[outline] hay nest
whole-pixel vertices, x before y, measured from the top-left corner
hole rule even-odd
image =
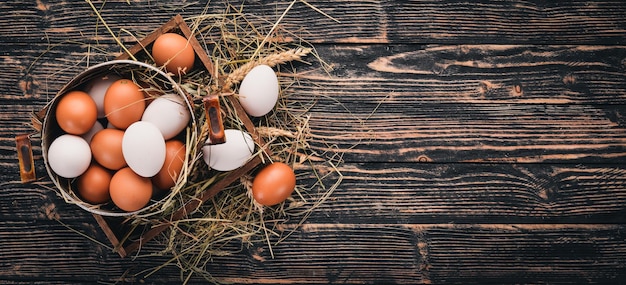
[[[264,243],[272,254],[272,246],[289,236],[290,231],[285,231],[281,224],[290,223],[292,231],[304,222],[308,216],[326,200],[338,186],[342,178],[337,166],[341,163],[341,152],[328,150],[333,146],[324,146],[325,152],[321,153],[312,149],[311,142],[313,135],[309,124],[311,117],[309,110],[317,103],[314,98],[306,102],[290,99],[290,88],[301,83],[299,68],[330,70],[329,66],[317,55],[314,47],[303,39],[281,27],[280,20],[297,1],[293,1],[277,22],[272,22],[243,11],[243,7],[227,6],[222,13],[205,13],[186,19],[195,35],[207,52],[215,67],[211,73],[219,75],[210,77],[206,70],[192,70],[180,79],[178,83],[191,97],[194,113],[199,124],[197,136],[188,137],[188,161],[184,173],[173,190],[175,194],[159,202],[159,215],[143,216],[137,215],[128,219],[128,224],[157,226],[167,224],[169,228],[156,239],[163,246],[161,251],[153,254],[171,256],[170,261],[151,271],[141,273],[149,275],[165,266],[174,265],[179,267],[186,283],[195,273],[215,282],[207,268],[213,256],[232,254],[232,243],[248,245],[255,243]],[[201,148],[207,138],[208,128],[201,99],[212,93],[219,93],[224,128],[245,130],[241,120],[228,97],[237,95],[238,85],[251,69],[262,64],[273,67],[279,76],[279,100],[273,111],[262,117],[253,119],[257,134],[266,142],[255,155],[262,158],[264,162],[283,162],[294,168],[297,176],[297,184],[293,195],[286,201],[276,206],[266,207],[257,204],[249,193],[256,168],[242,176],[235,182],[206,202],[199,205],[180,219],[170,219],[173,213],[189,201],[195,199],[227,174],[208,169],[201,156]],[[315,136],[315,144],[324,144],[322,136]],[[105,27],[104,19],[92,5]],[[137,252],[136,257],[143,255]]]

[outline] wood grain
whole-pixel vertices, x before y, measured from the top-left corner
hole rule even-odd
[[[348,161],[447,162],[504,162],[525,163],[550,162],[593,163],[598,162],[619,163],[624,161],[625,137],[626,133],[623,126],[609,118],[623,117],[623,107],[592,107],[572,105],[549,106],[537,105],[464,105],[449,104],[433,105],[394,104],[378,108],[375,114],[356,114],[361,120],[338,113],[326,113],[322,116],[313,116],[310,122],[314,134],[319,141],[313,145],[321,151],[336,148],[346,153],[344,157]]]
[[[623,79],[626,48],[619,46],[555,46],[543,47],[510,45],[476,45],[430,46],[399,45],[388,48],[384,46],[347,46],[319,45],[317,49],[321,57],[335,68],[330,75],[320,72],[302,74],[303,78],[311,82],[311,86],[302,86],[299,92],[315,92],[320,96],[335,97],[339,96],[359,102],[375,104],[393,99],[419,103],[432,103],[452,100],[461,103],[488,103],[563,104],[626,104]],[[108,56],[93,52],[96,48],[111,52],[115,50],[115,45],[90,46],[75,44],[60,44],[50,47],[44,43],[36,45],[15,47],[17,51],[11,56],[1,56],[3,64],[12,67],[4,75],[8,79],[2,83],[8,95],[3,100],[18,98],[24,100],[53,96],[63,82],[69,81],[73,75],[95,63],[114,58],[115,53]],[[365,88],[369,96],[359,96],[359,88]]]
[[[317,150],[327,150],[329,145],[338,147],[347,161],[380,161],[419,162],[423,160],[438,162],[510,162],[523,163],[546,162],[596,163],[600,162],[623,163],[626,138],[624,106],[626,102],[626,84],[622,59],[626,57],[626,48],[609,46],[595,47],[558,46],[551,47],[475,45],[471,46],[398,46],[392,53],[381,47],[339,47],[322,45],[317,51],[337,69],[329,76],[319,71],[303,74],[296,85],[291,86],[286,96],[294,104],[308,104],[312,106],[311,127],[315,137],[313,143]],[[8,73],[6,82],[17,82],[18,92],[15,85],[7,87],[17,93],[34,94],[32,106],[26,101],[7,101],[3,108],[11,108],[23,117],[5,116],[0,118],[7,125],[13,125],[16,133],[28,132],[28,113],[40,106],[74,74],[86,66],[87,51],[73,45],[64,45],[44,56],[47,60],[62,55],[62,50],[73,50],[77,61],[61,66],[43,62],[31,71],[26,79],[19,73]],[[25,51],[25,57],[35,59],[38,55],[33,51]],[[31,63],[25,60],[20,62],[23,71]]]
[[[560,44],[625,44],[626,8],[621,1],[571,1],[564,5],[558,2],[513,0],[493,2],[441,1],[364,1],[342,0],[338,1],[316,1],[310,3],[331,17],[332,19],[299,2],[294,5],[281,21],[282,26],[311,42],[350,43],[417,43],[421,44],[444,43],[499,43]],[[0,5],[0,13],[6,15],[0,23],[0,33],[13,35],[10,39],[5,38],[0,41],[15,41],[22,42],[45,39],[53,42],[66,41],[109,41],[108,33],[102,26],[96,27],[96,18],[86,2],[81,4],[44,0],[25,4],[21,1],[11,0]],[[106,1],[106,5],[96,4],[101,13],[114,32],[128,42],[134,39],[119,29],[123,28],[139,35],[145,35],[179,12],[188,18],[202,14],[206,4],[199,2],[130,1]],[[251,13],[265,21],[252,17],[257,26],[271,26],[288,7],[291,1],[246,1],[244,12]],[[211,1],[207,13],[224,13],[224,1]],[[237,9],[244,1],[228,1]]]
[[[211,264],[215,278],[223,282],[263,284],[285,283],[289,284],[342,283],[347,284],[380,283],[408,284],[437,282],[466,283],[503,283],[515,276],[516,280],[525,283],[571,281],[600,283],[625,277],[624,265],[624,225],[587,225],[565,224],[536,225],[520,224],[461,225],[451,224],[318,224],[312,223],[305,225],[288,239],[273,247],[275,258],[272,259],[266,247],[258,245],[243,249],[239,256],[214,256]],[[102,258],[85,239],[58,226],[47,224],[2,222],[3,229],[12,230],[0,232],[4,245],[14,250],[2,251],[2,261],[12,265],[0,268],[0,280],[15,281],[64,280],[70,278],[76,282],[158,282],[177,282],[176,268],[167,267],[157,276],[146,277],[141,272],[162,264],[165,259],[146,256],[135,259]],[[62,236],[65,242],[51,248],[48,243],[55,241]],[[578,270],[595,262],[593,273]],[[66,259],[66,252],[58,249],[72,249],[73,259]],[[36,236],[20,232],[27,226]],[[74,267],[80,267],[80,275],[76,275]]]
[[[414,42],[459,42],[470,43],[478,41],[482,43],[529,43],[541,45],[547,42],[551,44],[586,44],[595,42],[614,43],[624,43],[626,7],[619,1],[606,1],[591,3],[587,1],[572,1],[563,6],[560,2],[538,1],[506,1],[502,2],[484,1],[473,2],[459,1],[431,2],[413,1],[408,3],[400,1],[392,1],[387,12],[390,26],[395,28],[389,30],[389,38]],[[595,37],[592,41],[588,36]],[[615,16],[615,20],[608,20]]]
[[[527,223],[531,224],[554,223],[626,223],[626,169],[620,165],[519,164],[383,163],[343,163],[338,167],[344,177],[341,185],[333,192],[331,197],[314,212],[309,219],[319,223],[379,223],[383,224],[446,223],[479,223],[484,220],[493,223]],[[17,222],[27,219],[46,221],[55,218],[83,223],[94,223],[93,217],[78,207],[66,203],[52,189],[43,187],[27,187],[16,183],[3,185],[0,192],[0,220]],[[299,185],[304,189],[312,187],[318,181],[309,167],[301,166],[297,168]],[[321,189],[314,188],[306,191],[309,202],[317,201],[326,192]],[[329,175],[323,182],[328,186],[337,180],[337,175]],[[323,175],[331,170],[319,166],[317,171]],[[300,220],[295,215],[292,220]]]
[[[341,186],[293,234],[299,220],[296,216],[277,228],[290,237],[273,246],[274,259],[265,244],[244,245],[237,243],[226,245],[236,254],[212,257],[208,270],[220,281],[241,284],[418,284],[447,283],[474,284],[619,283],[626,278],[626,120],[626,5],[618,0],[553,2],[547,1],[368,1],[341,0],[308,2],[339,21],[335,22],[297,0],[279,26],[294,32],[285,39],[300,37],[314,44],[319,56],[335,68],[328,75],[316,65],[298,64],[298,81],[286,92],[289,103],[311,106],[312,150],[344,153],[339,168],[344,176]],[[139,256],[122,259],[104,246],[92,242],[74,230],[106,244],[107,239],[90,214],[61,200],[47,180],[36,136],[33,142],[39,183],[20,184],[14,135],[31,132],[29,113],[42,108],[68,80],[88,66],[113,58],[121,51],[84,1],[25,1],[9,0],[0,2],[0,65],[4,67],[0,79],[0,284],[180,283],[180,270],[171,265],[148,277],[146,271],[165,262],[168,257],[154,257],[161,247],[156,241],[143,246]],[[112,30],[128,47],[179,12],[188,20],[204,11],[223,12],[224,1],[146,1],[113,0],[95,3]],[[292,1],[245,1],[245,10],[264,34]],[[298,167],[300,182],[307,186],[316,182],[306,167]],[[322,194],[317,188],[309,194],[315,199]],[[196,284],[207,283],[198,275],[192,281]],[[228,1],[238,8],[244,1]]]
[[[312,97],[335,101],[324,104],[343,104],[351,111],[361,105],[388,103],[411,104],[442,103],[471,103],[575,105],[584,104],[626,104],[624,76],[626,55],[626,46],[555,46],[539,47],[523,45],[431,45],[427,46],[405,45],[384,46],[320,45],[316,48],[320,56],[334,68],[330,74],[313,69],[320,68],[313,57],[307,58],[314,66],[299,64],[301,83],[291,87],[295,92],[292,98],[306,102]],[[4,65],[12,66],[3,77],[2,87],[8,92],[2,99],[10,104],[14,98],[39,105],[48,97],[54,96],[57,90],[74,75],[93,64],[112,59],[116,54],[114,45],[91,46],[67,43],[50,47],[44,43],[25,47],[18,46],[12,56],[0,56]],[[93,52],[95,48],[112,53],[107,55]]]
[[[567,104],[625,104],[623,80],[625,68],[623,63],[626,56],[626,48],[619,46],[559,46],[499,45],[491,44],[465,45],[433,45],[419,46],[411,45],[375,46],[332,46],[328,51],[321,49],[322,57],[335,67],[334,76],[323,81],[322,75],[315,79],[318,86],[326,86],[323,95],[337,94],[346,99],[357,99],[353,92],[367,86],[368,96],[361,96],[357,102],[376,103],[398,100],[402,103],[430,103],[439,102],[482,103]]]
[[[46,281],[56,282],[67,281],[79,283],[96,282],[133,282],[139,279],[133,276],[126,276],[128,271],[137,270],[138,264],[134,264],[131,259],[122,259],[108,253],[108,249],[97,245],[86,238],[54,221],[23,221],[14,222],[0,221],[0,238],[2,242],[0,274],[0,282],[13,281],[17,282]],[[87,236],[99,238],[102,242],[106,241],[95,223],[74,223],[71,228]],[[152,258],[152,266],[164,262],[165,258]],[[170,271],[172,278],[166,278],[165,282],[176,282],[176,274]]]
[[[342,165],[340,169],[344,177],[340,188],[335,191],[330,200],[323,204],[311,217],[312,221],[332,223],[400,223],[404,224],[425,223],[479,223],[484,220],[493,223],[625,223],[626,214],[626,170],[619,166],[566,165],[544,164],[459,164],[363,163]]]

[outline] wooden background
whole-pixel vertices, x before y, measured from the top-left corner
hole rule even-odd
[[[310,284],[417,283],[621,283],[626,278],[626,5],[621,0],[609,1],[391,1],[312,0],[308,1],[341,22],[335,22],[298,2],[282,21],[287,29],[299,29],[306,40],[314,43],[321,57],[336,68],[330,75],[315,71],[307,76],[308,84],[296,87],[295,96],[321,98],[311,113],[311,125],[316,138],[312,146],[319,150],[332,143],[345,153],[340,169],[346,178],[330,199],[293,235],[274,248],[274,260],[263,245],[245,247],[236,255],[215,258],[209,271],[222,282]],[[62,225],[56,219],[83,233],[108,242],[91,215],[63,201],[50,189],[34,184],[20,184],[13,136],[32,131],[27,124],[30,112],[41,108],[65,82],[86,66],[85,58],[91,46],[117,48],[103,27],[95,28],[97,19],[85,1],[7,0],[0,2],[0,135],[0,284],[180,283],[178,268],[168,267],[147,278],[141,272],[165,262],[166,257],[124,259]],[[206,3],[191,1],[112,0],[95,3],[116,34],[122,27],[137,34],[147,34],[178,13],[188,17],[201,13]],[[246,1],[244,10],[275,21],[290,1]],[[38,140],[34,141],[38,175],[46,179]],[[211,1],[210,11],[221,11],[222,1]],[[144,252],[159,250],[153,245],[147,245]],[[121,37],[130,46],[132,38]]]

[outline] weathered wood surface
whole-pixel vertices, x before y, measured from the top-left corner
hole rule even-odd
[[[245,283],[349,283],[411,283],[532,283],[538,280],[548,283],[573,282],[611,282],[623,277],[624,243],[624,225],[601,225],[551,224],[539,225],[517,224],[372,224],[308,224],[278,247],[274,248],[274,260],[263,246],[244,249],[240,254],[224,257],[214,257],[215,268],[224,282]],[[139,282],[143,276],[129,273],[157,266],[165,261],[164,257],[138,258],[139,262],[113,256],[55,223],[40,222],[2,222],[3,231],[0,235],[3,239],[19,239],[24,243],[33,243],[31,247],[21,247],[11,242],[2,253],[3,260],[16,260],[2,272],[12,272],[8,281],[46,280],[75,282],[118,281]],[[155,278],[145,278],[150,282],[175,282],[177,278],[176,269],[166,268]],[[82,225],[82,229],[91,234],[98,234],[92,225]],[[49,243],[64,241],[53,248]],[[23,228],[29,228],[29,234],[24,233]]]
[[[315,102],[311,124],[315,134],[346,152],[345,159],[349,161],[419,161],[423,159],[436,162],[621,162],[625,157],[624,105],[626,101],[626,86],[622,59],[626,58],[626,48],[619,46],[557,46],[551,47],[486,45],[474,46],[393,46],[391,52],[384,46],[321,46],[317,50],[327,62],[336,66],[333,76],[329,77],[322,72],[305,75],[299,80],[301,84],[291,87],[290,98],[299,103]],[[60,86],[87,65],[88,50],[66,43],[40,57],[27,75],[17,68],[6,71],[13,80],[4,82],[13,93],[6,95],[4,107],[18,112],[22,119],[17,121],[11,116],[7,124],[15,124],[14,131],[29,132],[24,122],[31,111],[41,108]],[[26,67],[32,63],[19,58],[36,58],[48,44],[38,44],[31,50],[16,52],[13,60]],[[59,57],[69,61],[64,72],[58,73]],[[316,144],[316,148],[325,148],[324,144]]]
[[[239,254],[214,258],[210,271],[221,281],[239,283],[344,283],[348,284],[377,283],[618,283],[626,277],[626,120],[626,5],[619,1],[408,1],[313,1],[309,2],[341,22],[335,22],[297,2],[281,23],[315,44],[319,55],[335,68],[330,76],[318,70],[305,73],[289,95],[293,102],[315,102],[310,115],[314,149],[345,151],[340,169],[345,177],[339,189],[291,236],[274,247],[274,259],[262,244],[243,248]],[[81,236],[75,230],[107,244],[106,238],[89,214],[62,201],[48,185],[20,184],[13,136],[30,131],[29,112],[42,108],[62,85],[89,64],[105,59],[98,50],[120,51],[102,26],[95,28],[96,18],[85,1],[33,1],[29,3],[14,0],[0,2],[0,59],[4,68],[0,76],[0,239],[0,284],[175,283],[180,281],[178,268],[167,267],[148,277],[145,271],[163,263],[168,257],[142,257],[122,259],[108,249]],[[123,28],[139,35],[152,31],[177,12],[188,18],[203,11],[205,3],[173,1],[119,1],[106,1],[102,14],[129,47],[134,39],[118,29]],[[291,1],[246,1],[246,11],[275,21]],[[47,181],[36,139],[37,174]],[[141,254],[159,251],[157,242],[143,248]],[[211,1],[210,9],[220,11],[223,1]],[[296,226],[294,220],[284,225],[286,231]]]
[[[342,191],[338,191],[311,216],[313,220],[324,223],[395,223],[479,223],[485,220],[497,223],[538,223],[542,222],[575,223],[623,222],[626,212],[623,205],[626,199],[623,188],[626,183],[626,170],[623,166],[566,164],[560,165],[532,164],[481,164],[345,163],[340,168],[343,175]],[[46,218],[52,214],[76,219],[82,222],[92,222],[92,218],[77,207],[60,203],[49,189],[25,186],[15,182],[4,184],[0,204],[0,218],[4,220],[19,221],[31,218]],[[304,184],[312,184],[316,179],[312,176],[302,178]]]
[[[286,28],[304,34],[308,40],[320,43],[418,43],[422,44],[439,43],[516,43],[547,44],[625,44],[626,21],[625,23],[626,8],[621,0],[605,1],[472,1],[401,1],[397,0],[371,1],[340,0],[336,1],[316,1],[311,3],[334,19],[322,16],[302,3],[297,3],[285,17],[282,23]],[[3,23],[0,32],[12,34],[12,40],[2,39],[8,42],[31,42],[33,38],[55,42],[60,41],[110,40],[102,26],[96,32],[94,28],[97,20],[88,4],[78,5],[73,2],[42,0],[31,3],[15,0],[7,0],[2,4],[3,14]],[[202,1],[158,1],[130,1],[133,5],[128,5],[126,0],[107,1],[104,6],[107,22],[117,31],[121,28],[131,28],[134,32],[146,34],[171,18],[172,14],[199,15],[206,6]],[[237,9],[245,2],[246,11],[272,21],[277,20],[292,1],[229,1]],[[210,1],[210,9],[221,11],[224,1]],[[103,5],[96,2],[98,8]]]

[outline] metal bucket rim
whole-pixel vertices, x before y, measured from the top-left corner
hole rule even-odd
[[[159,200],[151,202],[140,210],[129,212],[120,211],[120,212],[95,208],[96,206],[82,200],[76,195],[76,198],[67,192],[71,191],[63,188],[55,177],[59,177],[49,166],[47,153],[49,146],[48,142],[52,139],[47,139],[46,135],[50,122],[49,118],[54,110],[54,106],[61,97],[70,90],[89,80],[82,80],[92,74],[99,74],[99,69],[120,64],[124,64],[144,67],[151,70],[164,77],[171,85],[179,96],[182,96],[190,113],[191,132],[197,132],[197,125],[193,110],[192,103],[178,83],[170,76],[153,65],[133,60],[112,60],[94,65],[80,72],[61,88],[47,106],[42,126],[42,134],[41,139],[43,160],[47,173],[65,200],[69,200],[81,208],[91,213],[103,216],[120,217],[124,217],[136,215],[147,216],[158,214],[160,210],[145,213],[159,205],[159,202],[163,201],[173,194],[171,192]],[[86,206],[91,205],[92,207]]]

